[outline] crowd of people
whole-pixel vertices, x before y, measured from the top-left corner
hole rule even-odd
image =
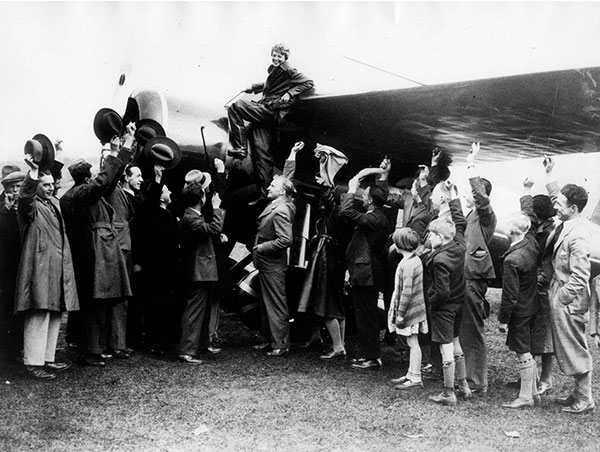
[[[202,364],[201,353],[218,354],[219,283],[226,279],[223,225],[226,213],[221,204],[226,178],[224,161],[215,158],[213,174],[196,170],[188,171],[177,203],[171,203],[171,192],[163,182],[163,172],[181,159],[176,143],[164,136],[157,123],[129,124],[123,132],[117,113],[104,109],[95,120],[95,130],[106,150],[97,172],[84,158],[67,166],[75,185],[58,197],[62,166],[54,157],[54,145],[40,133],[26,143],[27,174],[12,166],[3,167],[0,201],[1,313],[3,351],[21,360],[30,376],[40,379],[53,379],[72,364],[54,359],[63,311],[68,311],[67,344],[80,350],[82,365],[104,367],[109,357],[128,359],[133,348],[145,347],[154,353],[174,353],[183,364]],[[489,246],[498,222],[490,200],[492,184],[477,172],[478,143],[473,143],[466,162],[471,191],[462,195],[469,212],[465,217],[457,186],[450,181],[450,155],[435,149],[430,165],[423,165],[405,189],[390,186],[391,161],[386,157],[379,167],[363,169],[345,187],[334,184],[335,175],[349,159],[337,149],[318,144],[314,152],[320,164],[318,214],[308,267],[297,311],[324,323],[333,345],[319,356],[323,360],[344,359],[346,326],[345,285],[349,283],[359,347],[350,365],[357,369],[377,369],[383,365],[379,297],[382,292],[387,315],[386,338],[406,353],[408,372],[393,380],[396,390],[419,390],[425,378],[443,380],[443,391],[428,398],[438,404],[455,405],[459,396],[466,399],[488,393],[487,350],[484,327],[491,310],[486,298],[488,281],[496,277]],[[584,188],[570,183],[560,189],[553,177],[554,160],[546,157],[544,167],[548,180],[548,195],[532,195],[532,180],[523,181],[523,195],[508,223],[510,245],[503,256],[502,293],[498,319],[509,349],[516,352],[519,396],[501,406],[514,409],[534,406],[553,389],[552,362],[574,380],[573,392],[558,401],[566,413],[583,413],[595,410],[591,384],[592,362],[585,335],[588,311],[593,311],[591,333],[599,347],[598,300],[590,289],[590,239],[582,212],[589,198]],[[290,349],[290,315],[286,291],[286,274],[296,209],[294,179],[296,155],[305,145],[298,141],[291,150],[282,174],[264,176],[264,208],[258,217],[256,238],[251,250],[260,285],[261,342],[252,347],[272,357],[286,356]],[[153,155],[153,178],[145,181],[132,156]],[[275,68],[269,70],[270,78],[290,53],[282,46],[273,49]],[[385,205],[399,208],[394,225],[386,216]],[[304,89],[313,83],[285,67]],[[178,293],[182,299],[181,310],[173,309]],[[539,377],[536,356],[542,357]],[[275,94],[286,98],[287,90]]]

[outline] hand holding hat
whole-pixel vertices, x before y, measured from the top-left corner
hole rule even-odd
[[[24,152],[27,156],[31,156],[31,162],[35,164],[41,171],[45,171],[51,167],[54,161],[55,155],[55,150],[53,145],[49,138],[42,134],[36,134],[32,139],[27,141],[24,148]]]

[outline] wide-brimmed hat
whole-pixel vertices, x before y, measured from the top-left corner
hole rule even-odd
[[[189,171],[185,176],[185,184],[197,183],[195,182],[200,183],[201,187],[206,190],[212,181],[210,173],[201,171],[196,169]]]
[[[46,136],[42,134],[36,134],[32,139],[27,141],[24,147],[24,154],[33,156],[33,160],[39,167],[40,171],[48,170],[52,165],[54,161],[55,155],[54,147],[50,139]]]
[[[147,143],[152,139],[158,136],[166,136],[165,131],[161,124],[156,121],[152,119],[147,118],[139,120],[136,124],[136,130],[134,136],[137,142],[139,147],[144,148]]]
[[[176,143],[171,139],[165,136],[156,136],[148,141],[144,147],[144,153],[145,159],[153,164],[159,164],[166,169],[171,169],[178,165],[181,160],[181,151]]]
[[[25,173],[20,171],[21,170],[17,170],[7,174],[3,177],[0,179],[0,183],[4,186],[18,182],[22,182],[25,178],[26,174]]]
[[[102,108],[95,114],[93,126],[95,134],[102,144],[108,143],[116,135],[121,135],[123,128],[122,118],[115,110],[108,108]]]

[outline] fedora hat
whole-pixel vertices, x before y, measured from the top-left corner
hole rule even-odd
[[[102,108],[95,114],[93,126],[95,134],[102,144],[108,143],[113,136],[121,134],[123,127],[122,118],[117,112],[109,108]]]
[[[139,120],[136,125],[136,131],[134,136],[137,142],[140,147],[144,148],[147,143],[152,139],[158,136],[166,136],[165,131],[161,124],[156,121],[148,118]]]
[[[181,159],[181,152],[177,144],[171,139],[165,136],[156,136],[148,141],[144,147],[144,153],[145,159],[153,164],[159,164],[166,169],[170,169],[176,167],[179,163]]]
[[[210,173],[201,171],[196,169],[189,171],[185,176],[185,183],[188,184],[198,182],[205,191],[212,181]]]
[[[24,148],[24,154],[33,156],[33,161],[38,165],[40,170],[44,171],[50,168],[54,162],[55,154],[54,146],[49,138],[42,134],[36,134],[32,139],[27,141]]]

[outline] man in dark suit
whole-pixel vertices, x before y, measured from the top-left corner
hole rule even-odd
[[[16,285],[16,281],[21,253],[21,241],[17,215],[17,205],[18,195],[25,176],[16,165],[7,165],[2,168],[2,178],[0,182],[5,190],[0,195],[0,345],[0,359],[4,357],[12,360],[18,357],[23,345],[23,323],[21,317],[14,315],[14,304]]]
[[[488,381],[487,354],[484,331],[484,321],[489,315],[490,307],[485,297],[489,279],[495,279],[495,273],[488,245],[493,237],[497,222],[496,216],[490,202],[491,184],[488,180],[480,177],[476,169],[475,160],[480,148],[479,143],[473,143],[471,150],[467,158],[467,169],[471,192],[465,195],[467,208],[471,210],[467,215],[467,227],[465,233],[466,245],[465,264],[464,268],[466,283],[466,294],[460,331],[466,366],[467,380],[473,393],[487,394]]]
[[[213,194],[211,201],[213,209],[212,217],[209,222],[205,221],[201,211],[206,199],[205,191],[199,183],[191,183],[182,190],[182,196],[188,206],[185,211],[179,226],[179,233],[186,287],[186,303],[181,322],[181,338],[178,349],[179,359],[187,364],[203,364],[201,360],[196,357],[201,350],[207,350],[209,346],[209,317],[207,313],[210,308],[210,297],[213,296],[214,285],[218,278],[217,263],[212,238],[219,235],[222,229],[225,213],[220,207],[222,201],[217,193]]]
[[[389,226],[383,208],[386,198],[386,193],[381,187],[375,186],[368,187],[361,196],[356,193],[359,186],[359,177],[355,176],[349,182],[348,194],[343,195],[340,214],[356,227],[350,243],[347,248],[345,257],[350,275],[356,320],[361,350],[361,355],[353,362],[352,366],[361,369],[378,368],[382,366],[381,355],[381,346],[379,338],[378,296],[383,284],[383,252],[388,233]],[[358,211],[354,205],[355,198],[362,200],[367,209],[366,213]]]
[[[270,202],[258,218],[259,224],[253,252],[253,258],[254,264],[258,271],[261,290],[261,323],[262,333],[265,339],[270,341],[271,351],[267,352],[267,356],[283,356],[289,352],[289,313],[287,303],[286,290],[287,251],[292,242],[292,228],[295,212],[295,208],[292,198],[294,191],[293,183],[287,178],[282,176],[276,176],[268,187],[267,196]],[[255,350],[268,348],[268,342],[254,346]]]

